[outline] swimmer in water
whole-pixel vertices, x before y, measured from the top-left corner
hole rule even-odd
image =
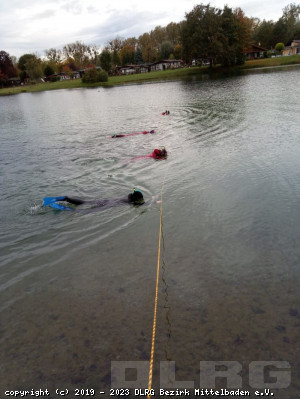
[[[162,149],[154,149],[153,154],[152,152],[152,157],[156,159],[166,158],[167,156],[167,152],[165,148],[165,147],[160,148]]]
[[[133,189],[133,191],[125,197],[114,199],[92,200],[85,200],[66,196],[52,197],[48,197],[44,198],[43,206],[47,206],[48,205],[55,209],[64,210],[74,210],[71,208],[69,208],[63,205],[59,204],[59,202],[67,202],[74,205],[79,205],[86,204],[91,206],[91,208],[106,207],[112,207],[127,203],[135,205],[141,205],[145,203],[143,196],[142,191],[138,189]]]
[[[149,131],[135,132],[137,133],[121,134],[116,134],[110,137],[112,138],[116,138],[132,136],[141,134],[145,135],[151,133],[149,134],[154,134],[155,132],[155,130],[153,129]]]
[[[136,160],[148,158],[159,159],[166,159],[168,154],[167,155],[167,151],[164,146],[160,149],[154,149],[153,152],[147,155],[145,155],[133,158],[132,160]]]

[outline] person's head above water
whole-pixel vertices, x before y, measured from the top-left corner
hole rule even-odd
[[[134,188],[132,194],[131,192],[128,196],[128,200],[130,203],[134,203],[136,205],[140,205],[144,203],[144,200],[142,192],[139,190]]]
[[[166,158],[167,156],[167,152],[165,148],[165,147],[160,148],[162,149],[154,149],[153,153],[152,153],[155,158]]]

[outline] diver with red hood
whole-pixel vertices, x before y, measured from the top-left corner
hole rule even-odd
[[[154,149],[154,150],[151,155],[152,155],[152,157],[156,159],[167,158],[167,152],[165,148],[165,147],[160,148],[162,149]]]
[[[162,159],[166,159],[168,155],[167,150],[164,148],[166,147],[163,147],[159,149],[158,148],[154,149],[153,152],[147,155],[145,155],[133,158],[133,160],[143,159],[145,158]]]

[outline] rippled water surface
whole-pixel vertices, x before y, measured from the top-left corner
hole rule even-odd
[[[0,98],[1,222],[0,245],[1,389],[60,389],[91,388],[109,391],[111,380],[111,361],[146,361],[150,358],[159,228],[159,195],[164,178],[162,267],[160,277],[153,386],[159,388],[159,361],[172,360],[176,362],[176,380],[192,381],[199,388],[199,361],[238,361],[242,366],[243,389],[249,389],[249,363],[253,361],[287,361],[291,367],[291,384],[285,389],[273,390],[276,398],[298,398],[300,393],[299,345],[300,309],[299,305],[300,161],[299,131],[300,121],[299,105],[300,69],[214,79],[207,78],[109,88],[47,92]],[[140,207],[127,205],[84,212],[65,212],[42,207],[42,199],[46,196],[68,195],[89,199],[118,198],[127,195],[135,186],[144,192],[146,204]],[[169,153],[168,160],[134,159],[164,145]],[[155,128],[156,133],[113,139],[110,135],[131,133]],[[226,386],[224,380],[217,380],[217,387]],[[168,108],[171,115],[161,115]]]

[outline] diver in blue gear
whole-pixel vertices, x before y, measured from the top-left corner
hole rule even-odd
[[[65,206],[59,203],[61,202],[67,202],[74,205],[79,205],[86,204],[91,206],[91,208],[106,207],[112,207],[120,205],[125,203],[129,203],[135,205],[140,205],[144,204],[144,200],[143,195],[141,190],[137,189],[133,189],[133,191],[126,197],[119,198],[115,199],[91,200],[85,200],[77,198],[65,196],[53,197],[45,197],[43,201],[43,206],[49,206],[55,209],[62,210],[66,210],[70,211],[74,209]]]

